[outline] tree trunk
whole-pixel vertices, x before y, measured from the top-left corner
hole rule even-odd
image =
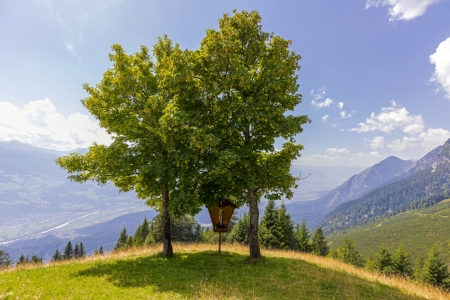
[[[163,254],[167,257],[172,257],[173,255],[173,250],[171,241],[170,228],[171,228],[170,223],[170,217],[168,209],[169,199],[169,193],[168,189],[164,188],[162,190],[162,196],[163,218]]]
[[[250,214],[250,221],[249,238],[249,242],[250,260],[262,258],[261,257],[259,242],[258,230],[259,228],[259,210],[255,192],[251,189],[248,189],[248,198]]]

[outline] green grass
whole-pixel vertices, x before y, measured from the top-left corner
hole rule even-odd
[[[403,245],[405,251],[410,255],[413,260],[419,255],[426,257],[432,246],[436,243],[440,246],[444,259],[450,263],[450,199],[449,199],[427,208],[408,211],[397,215],[369,222],[367,224],[357,225],[348,229],[337,231],[327,237],[328,242],[332,242],[330,249],[336,248],[342,243],[345,237],[354,240],[356,250],[360,252],[364,257],[374,256],[383,243],[392,250],[398,249],[399,245]]]
[[[212,246],[206,246],[194,250],[177,245],[175,257],[164,258],[158,250],[144,251],[107,257],[99,257],[82,261],[30,268],[24,268],[0,273],[0,295],[13,294],[9,299],[426,299],[409,294],[403,289],[386,285],[374,280],[364,279],[348,272],[323,266],[293,257],[283,257],[276,254],[265,256],[262,260],[249,263],[248,256],[241,252],[225,251],[220,255],[215,251],[203,250]]]

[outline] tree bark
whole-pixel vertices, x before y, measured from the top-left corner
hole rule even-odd
[[[173,255],[173,250],[171,240],[171,232],[170,227],[171,229],[170,222],[170,217],[168,209],[169,199],[169,192],[167,188],[163,188],[162,191],[162,196],[163,218],[163,254],[167,257],[172,257]]]
[[[261,257],[259,242],[259,237],[258,233],[259,227],[259,210],[255,192],[251,189],[248,189],[248,199],[250,214],[249,242],[250,260],[258,259],[262,258]]]

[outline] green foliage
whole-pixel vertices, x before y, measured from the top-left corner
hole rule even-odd
[[[28,264],[30,263],[30,259],[29,259],[28,255],[26,256],[23,254],[21,254],[21,255],[16,263],[17,266],[22,265]]]
[[[404,252],[403,247],[401,244],[400,246],[397,250],[393,260],[393,269],[396,274],[405,275],[411,277],[413,274],[410,260],[406,253]]]
[[[259,226],[259,239],[262,246],[268,248],[276,248],[277,243],[275,235],[275,231],[276,225],[278,218],[278,211],[276,207],[275,200],[269,200],[265,208],[264,213]]]
[[[436,245],[429,251],[428,258],[425,263],[422,272],[422,277],[423,281],[433,285],[446,286],[450,286],[450,274],[447,265],[443,260]]]
[[[281,206],[278,210],[276,222],[274,228],[273,234],[275,238],[275,248],[280,249],[293,249],[295,244],[294,228],[294,224],[290,216],[287,212],[286,206],[283,202]]]
[[[4,268],[6,268],[12,265],[12,260],[9,255],[9,253],[2,250],[0,250],[0,270]]]
[[[134,245],[133,241],[134,242],[133,236],[131,234],[126,241],[125,246],[126,247],[128,248],[133,246]]]
[[[385,245],[383,245],[379,250],[377,254],[376,255],[374,262],[375,268],[378,272],[387,274],[394,273],[393,260],[391,253],[389,251]]]
[[[234,227],[231,233],[231,241],[234,242],[246,245],[248,244],[249,238],[250,215],[246,213],[243,214],[243,215],[238,221]]]
[[[355,249],[355,246],[353,240],[349,240],[348,238],[345,238],[344,242],[338,249],[334,249],[327,255],[335,259],[360,267],[364,266],[365,261]]]
[[[65,260],[69,260],[73,258],[74,250],[71,241],[69,240],[64,250],[63,255],[63,259]]]
[[[35,253],[35,255],[33,255],[30,261],[30,263],[39,264],[43,262],[42,257],[38,257]]]
[[[80,256],[80,247],[78,243],[77,243],[74,248],[73,254],[73,258],[76,259],[78,259]]]
[[[312,245],[310,241],[311,237],[311,231],[307,228],[307,224],[304,218],[301,224],[302,225],[297,224],[296,229],[294,235],[295,233],[296,244],[295,249],[302,252],[306,252],[307,253],[312,252]]]
[[[329,247],[327,246],[327,242],[324,235],[322,230],[320,226],[319,228],[316,229],[316,230],[312,240],[312,253],[316,255],[325,256],[327,255],[329,251]]]
[[[80,246],[78,247],[80,247],[79,252],[79,258],[82,258],[86,256],[86,251],[84,246],[82,242],[80,242]]]
[[[114,249],[116,251],[126,246],[127,241],[128,237],[127,233],[127,229],[124,227],[120,234],[118,241]]]
[[[146,236],[144,236],[144,232],[146,232],[142,230],[142,225],[139,225],[135,233],[133,240],[133,245],[137,246],[138,247],[143,245],[145,240]]]
[[[420,255],[416,258],[414,265],[414,271],[413,276],[416,280],[420,281],[423,280],[423,269],[425,262],[424,256]]]
[[[172,216],[171,219],[171,237],[172,241],[183,242],[185,243],[200,242],[202,241],[202,233],[203,229],[200,224],[196,221],[194,217],[190,216],[184,216],[180,217]],[[146,244],[153,243],[160,243],[162,239],[163,222],[161,213],[160,213],[151,220],[148,224],[148,238]]]
[[[55,261],[59,261],[63,259],[63,257],[59,250],[57,248],[55,252],[53,255],[51,260],[57,262]]]

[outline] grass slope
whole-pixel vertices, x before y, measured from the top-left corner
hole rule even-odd
[[[225,244],[223,253],[219,256],[214,245],[187,245],[175,244],[176,256],[168,259],[162,256],[160,246],[142,249],[135,249],[123,253],[87,258],[81,261],[70,262],[34,267],[26,267],[0,272],[0,295],[13,294],[6,299],[432,299],[448,299],[450,294],[436,288],[427,286],[418,286],[403,278],[388,277],[370,273],[330,259],[301,253],[281,251],[263,251],[264,259],[249,264],[247,247]]]
[[[383,243],[392,250],[397,249],[399,245],[403,245],[405,251],[410,255],[413,260],[420,254],[426,258],[428,253],[432,246],[436,243],[441,247],[442,253],[448,263],[450,263],[450,198],[432,206],[422,209],[411,210],[394,216],[386,217],[375,220],[362,225],[357,225],[347,229],[337,231],[327,237],[328,242],[332,242],[330,249],[336,248],[342,243],[345,237],[354,240],[356,250],[360,252],[364,257],[374,256]]]

